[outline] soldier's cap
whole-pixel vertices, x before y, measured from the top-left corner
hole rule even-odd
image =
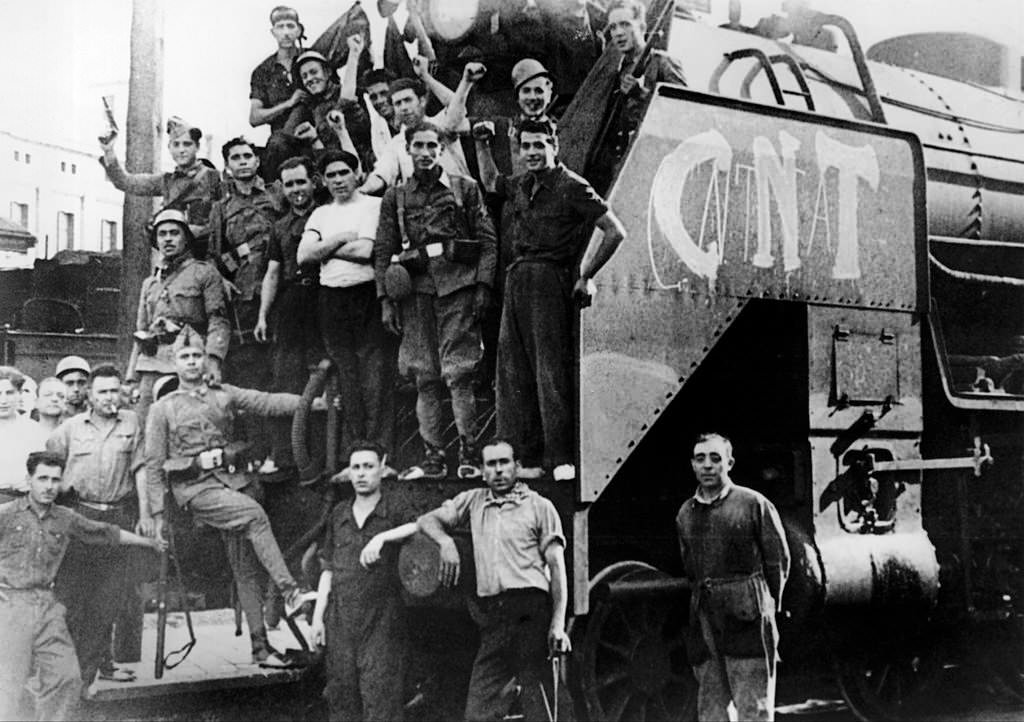
[[[400,0],[377,0],[377,6],[379,17],[386,19],[392,15],[396,11],[400,4]]]
[[[519,90],[520,86],[533,79],[539,77],[543,77],[552,78],[549,72],[540,61],[532,58],[524,58],[516,63],[511,72],[511,76],[515,92]]]
[[[205,341],[203,337],[189,325],[186,324],[179,333],[172,346],[172,352],[176,355],[186,348],[195,348],[205,353]]]
[[[87,375],[91,374],[91,367],[85,359],[79,356],[71,355],[61,358],[56,367],[55,375],[59,380],[66,374],[72,371],[81,371]]]
[[[193,125],[179,116],[173,116],[167,120],[166,131],[169,139],[173,139],[183,135],[189,135],[194,142],[198,143],[202,137],[202,131],[197,127]]]

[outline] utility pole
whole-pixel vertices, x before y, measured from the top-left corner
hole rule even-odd
[[[126,131],[126,152],[125,167],[130,172],[156,172],[160,169],[163,74],[163,17],[161,0],[133,0],[130,51],[130,71]],[[145,228],[153,213],[154,203],[152,198],[125,194],[124,200],[121,290],[118,318],[118,357],[127,361],[131,350],[141,284],[150,271],[152,253]]]

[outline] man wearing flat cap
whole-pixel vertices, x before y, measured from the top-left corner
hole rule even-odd
[[[212,167],[196,158],[203,131],[175,115],[167,122],[168,148],[176,167],[173,171],[162,173],[128,173],[122,168],[114,149],[116,132],[99,139],[103,155],[101,162],[109,179],[117,189],[132,195],[163,197],[161,210],[172,209],[185,212],[188,223],[197,229],[207,224],[212,203],[222,196],[220,174]]]
[[[308,95],[298,82],[298,70],[292,63],[304,50],[305,29],[295,8],[279,5],[270,12],[271,33],[277,44],[277,50],[258,65],[251,74],[249,123],[253,127],[269,124],[271,131],[262,163],[264,180],[271,182],[276,179],[279,165],[286,159],[302,153],[304,144],[285,131],[285,126],[292,111],[308,100]],[[325,57],[332,72],[346,63],[349,53],[346,37],[365,28],[368,41],[369,21],[360,4],[356,3],[335,20],[309,48]],[[367,41],[365,52],[360,55],[358,64],[360,73],[370,69],[372,64]]]
[[[269,644],[263,616],[263,597],[257,573],[261,564],[285,598],[285,610],[290,614],[299,609],[306,597],[287,567],[263,507],[252,497],[260,491],[248,472],[252,461],[236,433],[239,413],[265,417],[294,415],[301,398],[296,394],[268,393],[228,385],[208,384],[205,369],[210,342],[186,324],[172,346],[174,370],[178,378],[178,388],[153,403],[147,422],[145,437],[146,474],[149,508],[155,522],[157,538],[163,538],[165,491],[170,487],[177,505],[189,511],[195,521],[223,531],[238,594],[249,628],[252,646],[252,661],[266,666],[281,666],[285,664]],[[316,595],[308,593],[308,602]]]
[[[187,324],[206,339],[208,346],[209,372],[219,380],[221,364],[228,350],[230,331],[227,315],[227,301],[222,278],[211,262],[195,260],[192,254],[194,239],[185,214],[177,210],[163,210],[153,220],[152,242],[160,255],[161,265],[143,282],[138,310],[136,330],[137,360],[129,372],[129,381],[139,381],[140,397],[136,410],[141,424],[145,421],[152,399],[153,384],[161,375],[175,372],[171,346]]]

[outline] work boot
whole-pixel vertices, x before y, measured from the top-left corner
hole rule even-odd
[[[460,440],[459,464],[457,474],[458,478],[467,480],[481,478],[482,472],[479,463],[479,453],[474,443],[466,439]]]
[[[257,664],[262,667],[286,667],[287,663],[283,659],[280,654],[269,642],[265,629],[258,632],[250,634],[252,649],[252,663]]]
[[[443,451],[426,445],[426,453],[423,461],[418,465],[408,468],[399,475],[400,480],[409,480],[428,479],[432,480],[443,479],[447,476],[447,467]]]

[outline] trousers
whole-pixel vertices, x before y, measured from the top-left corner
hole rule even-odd
[[[479,628],[480,643],[471,674],[464,718],[469,722],[492,722],[503,719],[507,712],[502,693],[512,678],[516,678],[522,689],[520,700],[524,722],[548,722],[544,699],[553,700],[552,674],[548,657],[547,634],[551,617],[551,602],[548,593],[538,589],[507,591],[493,597],[469,599],[470,614]],[[559,695],[559,719],[571,719],[560,710],[570,705],[568,691],[562,688]]]
[[[321,287],[319,291],[319,318],[325,349],[338,370],[339,388],[342,404],[342,448],[359,439],[368,439],[393,449],[395,412],[394,407],[395,343],[383,327],[380,304],[376,297],[376,286],[372,281],[349,287]]]
[[[500,329],[496,391],[497,436],[512,440],[525,466],[543,465],[546,469],[573,462],[573,401],[571,377],[573,358],[572,342],[573,334],[572,269],[548,262],[518,261],[507,273]]]
[[[406,656],[404,623],[400,598],[376,600],[370,604],[344,595],[344,591],[335,587],[331,592],[326,621],[326,650],[327,682],[324,692],[331,722],[351,722],[355,720],[389,722],[400,722],[404,717],[404,683]]]
[[[474,374],[483,356],[479,323],[473,317],[474,287],[466,287],[443,297],[414,293],[400,303],[403,335],[399,351],[399,371],[414,376],[417,388],[417,416],[421,437],[428,446],[434,449],[443,448],[443,395],[446,384],[451,397],[453,415],[460,438],[474,443],[478,432],[474,386]]]
[[[65,619],[65,610],[50,590],[38,589],[21,590],[1,589],[0,594],[0,659],[0,721],[26,719],[21,707],[27,681],[32,677],[36,678],[32,686],[35,704],[34,720],[60,720],[75,719],[81,690],[80,669]]]
[[[775,650],[761,657],[733,657],[720,654],[710,622],[704,614],[699,614],[701,631],[710,652],[710,658],[692,667],[698,683],[697,709],[699,722],[725,722],[729,720],[728,707],[732,701],[739,720],[773,721],[776,683]]]
[[[130,575],[129,559],[131,547],[87,545],[71,541],[56,580],[56,595],[67,609],[66,622],[75,647],[81,670],[82,682],[86,686],[92,683],[99,668],[105,661],[109,661],[113,627],[116,619],[120,628],[122,623],[117,614],[132,609],[141,627],[141,606]],[[132,502],[106,511],[97,510],[77,503],[73,510],[92,520],[114,524],[129,531],[133,528],[136,516],[134,498]],[[135,600],[134,604],[127,604],[129,599]]]

